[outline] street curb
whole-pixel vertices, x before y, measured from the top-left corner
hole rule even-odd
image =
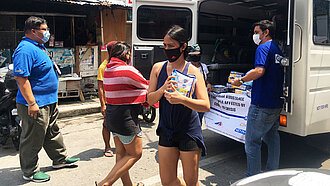
[[[59,110],[59,114],[58,118],[60,119],[68,117],[73,117],[83,115],[91,114],[96,113],[100,113],[100,103],[88,103],[88,104],[70,105],[59,105],[58,110]]]

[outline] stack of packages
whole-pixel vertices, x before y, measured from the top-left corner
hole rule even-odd
[[[219,93],[228,93],[228,87],[227,87],[223,85],[212,85],[213,89],[212,87],[212,92]]]
[[[226,86],[229,90],[228,92],[232,92],[238,94],[246,95],[250,97],[251,97],[252,81],[248,82],[244,82],[241,86],[235,86],[231,84],[232,80],[234,80],[236,78],[240,78],[244,76],[246,74],[242,73],[233,71],[231,71],[229,76],[228,78],[228,82]]]

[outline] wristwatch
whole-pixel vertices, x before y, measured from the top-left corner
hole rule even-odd
[[[28,106],[32,106],[36,104],[36,102],[32,102],[34,103],[28,104]]]
[[[241,79],[243,78],[239,78],[239,82],[242,84],[245,82]]]

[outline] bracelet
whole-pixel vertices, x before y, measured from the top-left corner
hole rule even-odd
[[[32,106],[36,104],[36,102],[32,102],[34,103],[28,104],[28,106]]]

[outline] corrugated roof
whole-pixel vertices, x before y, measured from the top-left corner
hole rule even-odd
[[[81,5],[85,5],[100,6],[109,6],[116,5],[123,6],[127,6],[126,1],[127,0],[50,0],[52,1],[68,3]]]

